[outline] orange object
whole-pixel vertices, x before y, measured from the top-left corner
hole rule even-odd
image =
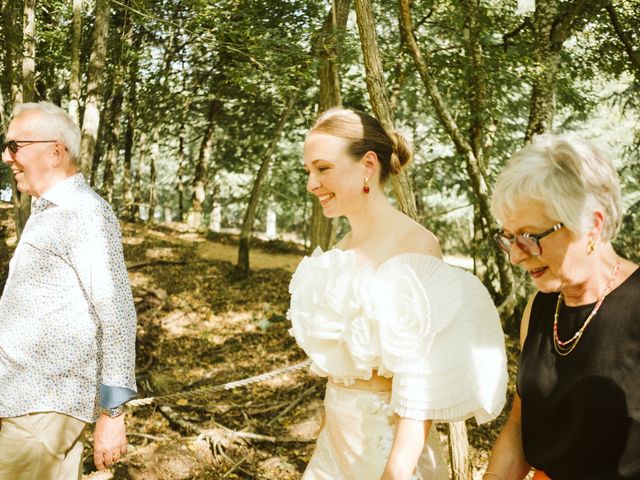
[[[539,471],[535,471],[534,475],[532,478],[532,480],[551,480],[543,471],[537,470]]]

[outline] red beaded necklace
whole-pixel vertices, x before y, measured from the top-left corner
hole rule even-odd
[[[600,308],[606,296],[610,291],[614,283],[615,278],[619,270],[621,260],[617,259],[613,272],[602,294],[598,299],[593,309],[580,329],[575,333],[573,337],[565,341],[560,340],[558,333],[558,325],[559,309],[563,299],[562,291],[559,295],[554,315],[553,336],[555,350],[559,355],[566,356],[572,352],[581,338],[585,330]]]

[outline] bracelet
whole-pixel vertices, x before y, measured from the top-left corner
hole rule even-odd
[[[501,476],[494,472],[488,471],[486,471],[483,475],[483,480],[488,476],[492,476],[498,479],[499,480],[504,480]]]

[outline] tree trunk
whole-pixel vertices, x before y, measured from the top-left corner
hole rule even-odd
[[[178,220],[183,222],[184,216],[184,192],[185,188],[184,181],[184,172],[186,164],[186,153],[185,149],[186,129],[186,116],[183,114],[178,132],[178,145],[177,160],[178,166],[176,175],[177,179],[177,212]]]
[[[126,114],[126,127],[124,143],[123,176],[122,199],[122,206],[121,211],[124,217],[132,221],[136,219],[135,203],[134,198],[132,176],[132,168],[133,150],[136,127],[138,103],[137,98],[137,86],[139,66],[136,55],[130,55],[128,65],[128,84]],[[133,51],[139,51],[142,43],[142,35],[134,31],[133,47]]]
[[[157,203],[157,162],[160,156],[159,139],[160,125],[158,122],[153,129],[149,160],[149,192],[148,196],[149,210],[148,222],[153,223],[155,219],[155,211]]]
[[[270,163],[285,126],[287,120],[291,112],[296,97],[292,94],[289,101],[281,115],[272,138],[271,142],[262,158],[262,161],[252,188],[240,235],[237,268],[238,275],[244,278],[249,275],[250,267],[249,256],[250,244],[256,213],[260,199],[263,182],[267,175]]]
[[[4,100],[1,106],[6,113],[8,118],[11,107],[14,103],[20,87],[16,79],[14,60],[14,54],[18,47],[17,42],[15,24],[15,2],[8,0],[3,1],[2,16],[2,27],[4,52],[3,61],[2,89],[5,96]]]
[[[73,10],[71,52],[70,80],[69,85],[69,106],[68,104],[69,113],[78,125],[80,125],[80,109],[79,105],[81,84],[80,83],[80,55],[82,32],[82,12],[83,0],[73,0]]]
[[[121,32],[119,45],[111,61],[116,64],[115,68],[113,84],[108,118],[109,118],[108,128],[103,129],[105,146],[102,191],[107,202],[113,204],[114,184],[122,130],[122,110],[124,99],[124,79],[126,75],[128,64],[127,59],[133,43],[133,24],[129,16],[124,16],[124,23],[120,26]]]
[[[371,0],[355,0],[356,14],[359,33],[365,66],[367,87],[374,114],[386,130],[391,131],[395,129],[390,101],[387,95],[387,88],[382,67]],[[392,183],[395,197],[400,210],[414,219],[418,218],[413,192],[408,174],[404,171],[399,174],[392,176]]]
[[[24,0],[23,35],[22,79],[22,95],[21,102],[32,102],[36,100],[35,77],[36,41],[36,20],[35,16],[36,0]]]
[[[111,204],[113,200],[113,191],[117,160],[120,144],[120,137],[122,129],[122,123],[121,118],[123,98],[124,97],[122,76],[125,72],[120,72],[120,74],[116,74],[114,89],[115,91],[110,103],[109,124],[109,128],[104,128],[104,143],[105,145],[103,179],[102,184],[102,192],[106,201]]]
[[[319,111],[322,112],[328,109],[342,104],[340,89],[339,66],[334,59],[340,58],[341,47],[351,2],[351,0],[334,0],[332,8],[319,33],[317,42],[314,46],[314,50],[319,59],[318,71],[319,83]],[[336,221],[325,217],[318,199],[314,196],[312,210],[310,236],[310,251],[319,246],[326,251],[335,241],[336,227]]]
[[[201,143],[195,168],[191,189],[191,205],[188,224],[200,226],[202,222],[202,215],[203,207],[206,197],[206,190],[208,171],[212,150],[213,140],[213,136],[219,117],[222,112],[223,102],[217,98],[212,98],[210,101],[207,116],[207,122]]]
[[[100,106],[102,99],[102,91],[107,50],[107,41],[110,11],[109,6],[109,0],[96,0],[96,17],[93,35],[93,44],[88,66],[87,85],[87,91],[82,127],[81,158],[80,162],[81,170],[86,178],[90,178],[93,157],[96,146],[100,117]]]
[[[143,193],[142,184],[142,180],[144,172],[144,163],[150,149],[148,143],[148,134],[142,130],[139,137],[139,150],[137,166],[132,184],[134,203],[133,201],[134,214],[138,219],[142,219]]]
[[[534,135],[552,131],[553,119],[556,109],[556,90],[557,78],[560,62],[561,45],[552,41],[553,26],[558,14],[558,0],[537,0],[533,23],[534,33],[534,65],[530,106],[529,119],[525,137],[525,143],[529,143]]]
[[[31,102],[35,100],[35,68],[36,46],[36,31],[35,12],[36,4],[35,0],[24,0],[23,21],[22,76],[22,87],[15,99],[16,103]],[[31,197],[17,190],[14,179],[13,187],[14,213],[17,237],[19,239],[29,217],[31,209]]]
[[[595,13],[610,4],[610,0],[574,0],[560,12],[563,3],[559,0],[536,0],[533,23],[534,41],[534,67],[532,71],[532,91],[531,95],[529,119],[525,137],[525,143],[529,143],[534,135],[551,131],[556,110],[557,79],[561,61],[562,44],[580,27],[580,21]]]

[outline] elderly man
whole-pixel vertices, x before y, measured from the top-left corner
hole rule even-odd
[[[0,304],[0,479],[40,480],[80,478],[82,473],[83,434],[86,424],[97,420],[94,436],[94,460],[99,469],[106,468],[126,452],[126,442],[123,404],[135,395],[135,350],[136,318],[131,291],[123,258],[119,225],[109,205],[88,186],[78,168],[80,149],[80,130],[65,111],[50,103],[28,103],[17,106],[2,145],[2,160],[13,170],[18,190],[36,198],[32,210],[10,264],[10,270]]]

